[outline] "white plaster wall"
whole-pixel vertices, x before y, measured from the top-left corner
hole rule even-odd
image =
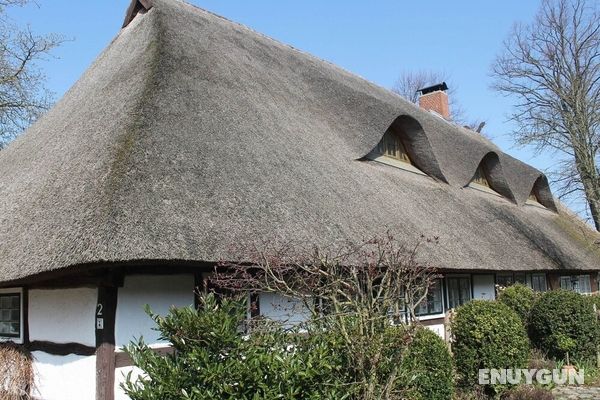
[[[162,315],[166,315],[171,307],[186,307],[194,304],[194,277],[191,273],[183,275],[134,275],[125,277],[124,286],[119,288],[116,315],[116,323],[115,330],[117,346],[123,346],[128,344],[133,340],[142,336],[147,344],[165,343],[159,340],[159,333],[153,330],[155,325],[151,318],[145,313],[144,308],[146,304],[150,305],[153,312]]]
[[[34,360],[34,369],[36,377],[36,390],[34,398],[45,400],[94,400],[96,395],[96,383],[95,379],[96,371],[96,356],[78,356],[74,355],[62,356],[56,356],[37,351],[32,353]]]
[[[130,400],[130,397],[126,395],[124,391],[120,387],[121,383],[126,381],[127,374],[131,371],[131,377],[134,383],[138,376],[143,374],[142,370],[136,367],[123,367],[115,369],[115,400]]]
[[[445,339],[445,328],[444,324],[436,324],[434,325],[430,325],[425,327],[428,329],[429,329],[437,334],[443,339]]]
[[[473,275],[473,298],[479,300],[495,300],[495,282],[494,275]]]
[[[94,322],[97,299],[97,288],[76,288],[74,289],[36,290],[29,290],[29,330],[30,340],[48,341],[59,343],[79,343],[95,347],[95,329]]]
[[[301,323],[310,318],[310,313],[301,300],[295,299],[278,294],[272,293],[261,293],[259,296],[259,302],[260,314],[275,321],[286,323],[283,325],[290,327]]]

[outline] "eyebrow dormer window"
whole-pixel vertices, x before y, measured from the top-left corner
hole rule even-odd
[[[485,164],[482,162],[478,167],[475,173],[468,186],[468,187],[500,196],[503,196],[499,193],[498,193],[491,183],[490,179],[485,167]]]
[[[540,207],[542,208],[546,208],[541,202],[539,197],[535,189],[533,189],[525,203],[525,204]]]
[[[413,165],[412,161],[406,150],[405,146],[399,136],[392,131],[388,130],[384,135],[377,147],[377,152],[381,155],[403,162],[408,164]]]
[[[471,182],[488,188],[491,188],[490,184],[484,169],[482,165],[480,165],[477,169],[477,170]]]

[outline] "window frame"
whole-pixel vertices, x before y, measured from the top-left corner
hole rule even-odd
[[[473,299],[473,283],[471,275],[458,275],[454,276],[446,276],[446,283],[447,303],[448,310],[459,307],[467,303]],[[451,287],[450,280],[459,280],[457,288],[458,288],[460,294],[460,280],[467,280],[469,285],[468,297],[469,298],[462,302],[461,303],[459,299],[459,304],[453,307],[452,306],[450,296],[451,291]]]
[[[398,133],[390,129],[387,129],[379,143],[377,144],[376,151],[379,155],[385,157],[410,165],[414,167],[414,163],[406,148],[404,142]],[[394,154],[388,153],[389,148],[394,148]]]
[[[0,296],[10,296],[19,295],[19,331],[18,335],[14,335],[0,334],[0,343],[5,342],[13,342],[19,344],[23,344],[24,338],[24,293],[23,288],[6,288],[4,289],[0,288]]]
[[[593,293],[593,289],[591,286],[592,279],[590,274],[578,274],[576,275],[561,275],[559,278],[560,289],[566,290],[573,291],[580,294],[588,295]],[[582,291],[581,278],[583,277],[587,277],[588,281],[589,292],[587,291]],[[563,280],[568,280],[568,287],[563,287]],[[572,287],[575,280],[576,277],[577,284],[577,288]]]
[[[445,290],[444,279],[439,278],[435,280],[436,282],[435,286],[437,286],[439,291],[441,307],[440,311],[432,311],[428,309],[426,313],[421,313],[415,308],[415,315],[417,318],[426,317],[434,315],[443,315],[445,311],[445,295],[444,297]],[[431,290],[431,286],[428,291],[428,298],[424,300],[424,304],[425,303],[429,304],[429,297],[432,293]],[[420,304],[419,304],[417,308],[420,308]]]
[[[532,273],[530,276],[530,283],[529,287],[534,291],[536,292],[543,293],[548,291],[548,281],[547,277],[545,273]],[[534,286],[534,278],[539,278],[542,277],[544,281],[544,289],[538,291]]]

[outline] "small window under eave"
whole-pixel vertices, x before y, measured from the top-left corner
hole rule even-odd
[[[372,160],[376,161],[422,175],[427,175],[417,167],[416,167],[403,142],[399,135],[391,130],[387,130],[383,137],[373,152],[369,156]]]
[[[468,187],[489,193],[499,196],[503,196],[495,190],[490,183],[488,176],[483,166],[484,165],[479,165],[475,173],[468,186]]]
[[[525,204],[542,208],[546,209],[546,207],[541,203],[539,198],[535,190],[532,190],[532,191],[529,196],[525,203]]]

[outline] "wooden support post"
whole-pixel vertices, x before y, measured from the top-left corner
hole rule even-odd
[[[115,370],[115,325],[117,301],[118,288],[110,286],[98,286],[98,299],[95,318],[96,346],[96,400],[114,400]]]

